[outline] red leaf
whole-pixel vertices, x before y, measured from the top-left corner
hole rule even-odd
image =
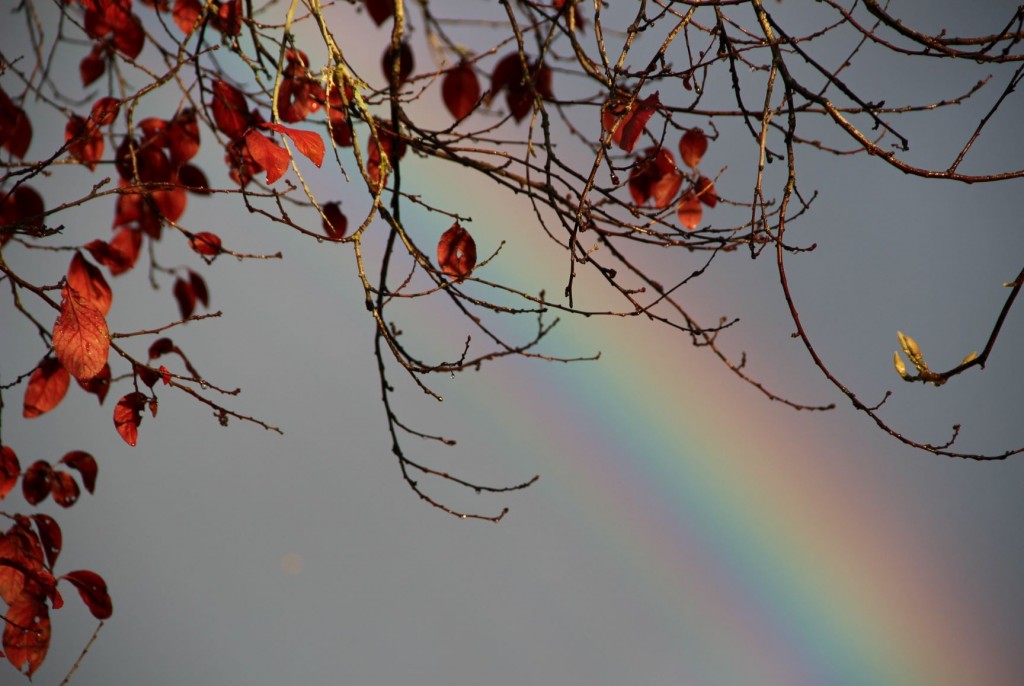
[[[176,346],[170,338],[162,337],[152,343],[148,350],[148,356],[151,361],[166,354],[170,354],[176,350]]]
[[[201,255],[217,255],[221,250],[221,239],[213,233],[204,231],[194,234],[190,239],[190,246],[192,250]]]
[[[287,171],[290,157],[285,149],[258,131],[250,130],[245,134],[245,140],[247,147],[255,162],[267,172],[266,182],[271,185]]]
[[[88,86],[102,76],[106,70],[106,61],[107,55],[106,50],[103,44],[97,42],[86,57],[82,59],[79,65],[79,72],[83,87]]]
[[[95,618],[103,621],[112,615],[112,602],[105,581],[96,573],[86,570],[71,571],[60,578],[72,583],[78,590],[83,600]]]
[[[660,106],[659,93],[656,92],[644,100],[636,100],[629,109],[622,113],[621,105],[614,102],[606,104],[602,111],[602,124],[604,129],[610,131],[618,120],[618,127],[613,134],[613,140],[622,149],[627,152],[631,152],[637,140],[644,130],[648,122]]]
[[[394,0],[365,0],[365,4],[369,14],[374,22],[379,26],[394,14]]]
[[[336,145],[343,147],[351,147],[353,143],[352,129],[346,117],[344,104],[338,88],[334,85],[330,92],[328,103],[328,112],[331,136]],[[346,92],[349,103],[354,95],[347,87]]]
[[[200,168],[192,164],[185,164],[178,170],[179,182],[189,191],[198,194],[206,195],[209,194],[209,183],[205,174]]]
[[[36,505],[47,497],[51,492],[54,471],[49,463],[43,460],[38,460],[28,468],[22,478],[23,496],[29,504]]]
[[[67,508],[73,505],[78,500],[80,493],[78,485],[73,478],[68,472],[61,470],[54,470],[52,486],[51,490],[54,501],[62,507]]]
[[[197,273],[189,269],[189,282],[195,295],[195,298],[205,307],[209,307],[209,293],[204,279]]]
[[[692,168],[696,168],[702,158],[708,147],[708,141],[701,129],[690,129],[682,137],[679,144],[679,148],[682,160],[688,166]]]
[[[112,301],[112,291],[106,280],[98,268],[87,261],[80,252],[76,251],[69,266],[67,277],[68,285],[74,289],[83,299],[105,315],[109,312]]]
[[[39,539],[43,550],[46,556],[48,566],[52,569],[58,557],[62,547],[62,532],[57,522],[50,516],[42,513],[32,514],[31,519],[35,522],[39,535]]]
[[[7,227],[2,235],[9,236],[14,230],[13,224],[21,224],[27,228],[39,228],[43,226],[42,215],[45,211],[44,203],[40,195],[30,186],[22,185],[7,195],[0,203],[0,226]]]
[[[152,191],[152,198],[160,215],[168,220],[175,222],[182,216],[187,205],[187,197],[185,188],[179,186],[172,188]],[[147,231],[147,234],[159,239],[159,228],[154,232]],[[156,227],[162,226],[160,218],[156,217],[154,222]]]
[[[328,236],[332,238],[339,239],[344,237],[347,230],[347,219],[340,209],[340,203],[336,202],[327,202],[321,207],[325,218],[322,222],[323,229]]]
[[[70,451],[61,458],[60,462],[65,464],[72,468],[77,470],[81,475],[84,486],[89,493],[93,493],[98,472],[98,466],[94,457],[88,453],[83,451]]]
[[[109,365],[107,363],[98,375],[86,381],[78,381],[79,385],[85,392],[96,395],[101,406],[109,390],[111,381],[111,374]]]
[[[530,74],[524,72],[522,61],[518,53],[511,53],[503,58],[496,66],[491,79],[491,92],[496,93],[504,89],[506,90],[506,99],[510,112],[516,121],[522,121],[533,107],[535,93],[546,100],[553,97],[551,85],[552,76],[550,68],[546,64],[534,65]]]
[[[628,184],[632,198],[637,205],[643,205],[650,199],[654,200],[655,207],[661,208],[670,205],[681,186],[683,178],[676,166],[673,157],[669,151],[663,148],[648,148],[642,158],[638,159],[631,170]]]
[[[398,81],[399,87],[406,82],[413,71],[414,65],[414,60],[412,50],[406,41],[400,42],[397,57],[399,70]],[[392,71],[392,63],[396,57],[391,45],[389,45],[382,58],[382,68],[386,81],[390,83]]]
[[[236,138],[242,135],[248,125],[250,113],[246,99],[243,93],[226,82],[219,80],[214,82],[212,87],[213,93],[211,107],[214,121],[218,129],[231,138]]]
[[[107,126],[111,124],[115,121],[120,109],[121,100],[113,97],[104,97],[97,100],[92,106],[89,120],[95,126]]]
[[[709,207],[714,208],[718,201],[718,197],[712,181],[708,178],[701,176],[695,186],[694,191],[700,201]]]
[[[131,228],[121,228],[109,243],[107,253],[109,262],[104,262],[97,257],[98,260],[110,269],[112,275],[117,275],[132,269],[139,256],[142,240],[142,232]]]
[[[476,262],[476,249],[475,242],[470,234],[456,222],[442,235],[439,241],[437,251],[438,264],[441,266],[443,273],[454,278],[458,281],[464,280],[474,269]]]
[[[14,156],[18,158],[24,158],[32,138],[32,126],[24,111],[13,103],[4,91],[0,88],[0,140],[5,148]]]
[[[703,210],[700,206],[700,202],[696,198],[691,192],[687,193],[679,204],[676,214],[679,218],[679,223],[689,230],[696,230],[696,227],[700,225],[700,220],[703,215]]]
[[[0,501],[13,489],[20,474],[20,463],[13,449],[7,446],[0,446]]]
[[[240,33],[242,21],[241,0],[226,0],[219,5],[217,13],[213,18],[212,25],[224,35],[236,36]]]
[[[70,383],[70,375],[57,358],[47,356],[39,365],[32,374],[27,385],[24,399],[23,418],[35,418],[50,411],[60,403],[66,394]]]
[[[147,398],[144,394],[136,391],[123,396],[116,405],[113,416],[115,427],[125,442],[134,447],[137,443],[138,429],[142,418],[141,411],[145,406]]]
[[[133,369],[134,373],[147,387],[152,388],[160,378],[160,373],[156,370],[140,365],[135,365]]]
[[[163,364],[159,368],[161,379],[164,385],[168,385],[172,379],[170,371]],[[152,410],[152,404],[151,407]]]
[[[190,283],[182,279],[178,278],[175,282],[173,288],[173,294],[178,304],[182,319],[186,319],[192,315],[195,309],[196,301],[196,295]]]
[[[702,219],[702,208],[700,203],[692,193],[689,193],[684,196],[677,209],[677,215],[681,225],[688,230],[696,230]]]
[[[107,362],[110,341],[108,328],[103,313],[84,299],[71,287],[65,286],[62,290],[62,302],[60,314],[55,322],[52,337],[52,343],[57,357],[70,374],[79,380],[87,380],[99,374]]]
[[[34,599],[20,601],[12,604],[6,614],[6,621],[3,636],[3,647],[11,664],[19,671],[30,677],[44,661],[50,642],[51,628],[47,605],[43,602]]]
[[[68,151],[72,156],[91,170],[96,170],[96,164],[103,156],[103,134],[94,126],[77,115],[73,115],[65,128],[65,142],[69,142]]]
[[[176,0],[173,9],[173,18],[176,24],[183,33],[190,34],[193,30],[199,17],[202,12],[203,3],[198,0]]]
[[[195,109],[188,108],[181,111],[167,124],[166,135],[167,145],[172,163],[176,166],[180,166],[190,160],[197,154],[200,144],[199,129]]]
[[[286,135],[292,140],[299,152],[313,162],[317,167],[321,167],[325,151],[325,146],[320,135],[314,132],[288,127],[277,124],[265,124],[264,126]]]
[[[448,71],[441,83],[442,98],[447,109],[456,120],[461,120],[472,112],[480,98],[480,87],[478,77],[470,65],[462,61],[458,66]]]

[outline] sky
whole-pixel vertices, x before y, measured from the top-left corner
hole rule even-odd
[[[511,509],[499,525],[455,519],[420,502],[403,481],[390,450],[372,355],[372,334],[349,247],[307,241],[204,200],[188,210],[250,252],[284,250],[284,261],[218,261],[203,273],[221,318],[173,334],[212,381],[244,390],[231,406],[283,428],[283,437],[236,421],[223,429],[202,405],[162,392],[159,416],[143,420],[138,447],[125,446],[110,425],[111,399],[103,407],[75,392],[45,418],[21,420],[18,392],[5,394],[3,437],[25,464],[86,448],[100,461],[97,491],[66,511],[40,506],[60,520],[66,542],[57,570],[88,568],[105,576],[115,608],[72,680],[78,686],[136,684],[589,684],[1007,686],[1024,682],[1019,637],[1024,617],[1021,460],[974,464],[913,451],[881,433],[817,372],[792,332],[772,260],[731,254],[685,290],[685,304],[705,319],[740,317],[724,342],[769,387],[807,404],[838,403],[830,413],[798,412],[769,401],[687,340],[639,319],[562,318],[546,348],[555,354],[602,354],[599,361],[563,365],[511,359],[432,383],[445,400],[437,404],[393,371],[401,413],[420,428],[458,439],[455,448],[406,442],[417,459],[495,486],[541,477],[523,492],[480,496],[425,479],[426,490],[458,507],[489,513]],[[868,158],[834,158],[802,151],[801,174],[820,193],[810,214],[787,234],[818,249],[790,261],[790,280],[805,326],[829,365],[866,400],[894,391],[882,412],[910,437],[940,442],[961,422],[963,448],[995,451],[1021,444],[1019,391],[1024,367],[1015,359],[1024,323],[1014,310],[987,367],[937,388],[902,383],[891,366],[897,329],[913,336],[938,368],[981,348],[1024,254],[1019,215],[1022,182],[969,186],[912,180]],[[464,214],[483,255],[508,244],[481,276],[561,291],[567,266],[563,255],[540,238],[528,206],[498,189],[409,160],[406,187]],[[914,160],[941,164],[955,150],[1005,84],[1009,71],[930,62],[904,70],[867,52],[850,78],[889,98],[923,102],[967,90],[984,72],[997,74],[978,102],[907,120]],[[59,684],[97,626],[69,588],[65,608],[54,612],[53,648],[34,682]],[[893,3],[909,23],[977,31],[1001,29],[1015,5]],[[167,289],[154,295],[140,269],[116,283],[111,328],[169,321],[177,312]],[[1021,166],[1020,95],[1013,94],[967,161],[973,170]],[[749,198],[753,154],[748,141],[724,135],[710,147],[704,163],[726,169],[717,185],[723,197]],[[403,308],[403,335],[428,347],[460,330],[460,320],[442,307]],[[11,304],[0,304],[3,379],[41,354],[32,335],[13,335]],[[108,206],[66,218],[69,235],[88,240],[108,230]],[[666,253],[651,257],[657,270],[683,276],[697,266],[696,257]],[[313,175],[316,190],[357,206],[338,178]],[[440,236],[446,221],[410,208],[406,220]],[[44,258],[5,247],[6,260],[43,270]],[[344,29],[354,36],[376,29],[362,16]],[[18,493],[3,502],[5,512],[27,510]],[[794,11],[791,20],[813,24],[816,15]],[[175,257],[199,269],[199,260],[183,251]]]

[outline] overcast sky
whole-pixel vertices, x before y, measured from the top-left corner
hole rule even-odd
[[[401,412],[420,429],[458,439],[454,449],[407,441],[415,457],[473,480],[501,486],[541,475],[533,488],[502,496],[475,495],[424,478],[426,490],[461,508],[488,513],[511,508],[500,525],[454,519],[422,503],[405,485],[390,450],[372,354],[372,333],[349,247],[303,240],[213,201],[193,201],[186,218],[247,252],[284,250],[284,261],[218,261],[208,270],[186,250],[171,257],[202,271],[222,318],[175,331],[174,339],[215,383],[244,390],[230,407],[282,427],[283,437],[235,421],[223,429],[202,405],[162,392],[159,417],[143,419],[138,447],[125,446],[111,426],[112,398],[102,407],[76,390],[49,416],[21,420],[19,390],[4,396],[4,438],[25,464],[85,448],[100,462],[97,492],[66,511],[40,506],[59,518],[66,542],[57,571],[86,568],[104,575],[115,610],[71,683],[81,686],[212,684],[661,684],[797,686],[1024,684],[1021,501],[1021,459],[991,464],[953,461],[910,450],[882,434],[821,377],[792,333],[772,260],[726,255],[681,298],[708,324],[723,315],[742,319],[724,338],[729,352],[747,351],[750,373],[798,402],[838,404],[834,413],[799,413],[766,400],[706,353],[664,328],[635,321],[563,318],[547,348],[555,353],[602,354],[600,362],[563,365],[513,359],[433,383],[446,399],[439,405],[393,371]],[[821,192],[810,214],[790,229],[793,241],[819,248],[791,261],[794,296],[824,359],[868,402],[895,391],[883,414],[910,437],[941,443],[959,421],[964,449],[997,450],[1021,444],[1022,313],[1013,310],[988,366],[938,388],[903,385],[891,366],[898,328],[916,338],[935,367],[948,367],[983,344],[1024,254],[1020,181],[974,187],[909,179],[869,158],[836,158],[802,151],[803,190]],[[482,255],[510,243],[484,276],[561,290],[567,265],[536,228],[529,207],[495,188],[411,159],[403,184],[468,216]],[[1011,71],[931,62],[903,68],[867,50],[848,78],[869,98],[922,103],[961,93],[990,72],[994,82],[972,104],[904,120],[915,162],[943,164],[998,95]],[[961,34],[1002,29],[1016,5],[1009,3],[893,2],[894,12],[924,28]],[[1024,160],[1020,93],[1011,94],[966,163],[971,171],[1017,169]],[[158,325],[177,316],[168,288],[152,295],[141,269],[116,281],[112,329]],[[53,647],[35,682],[59,684],[96,625],[68,587],[66,607],[54,613]],[[747,201],[756,151],[725,122],[705,159],[721,175],[720,194]],[[40,357],[37,339],[18,323],[8,299],[0,305],[0,373],[6,381]],[[400,325],[411,339],[435,346],[460,320],[442,308],[404,308]],[[97,204],[62,218],[72,243],[106,236],[111,207]],[[699,264],[692,255],[654,255],[658,269],[684,276]],[[340,180],[320,175],[317,192],[359,205]],[[360,16],[338,31],[352,40],[385,33]],[[29,271],[44,259],[7,245],[4,259]],[[769,9],[803,24],[816,18],[788,1]],[[423,212],[417,230],[439,236],[448,224]],[[18,18],[3,25],[5,53],[22,32]],[[30,511],[19,494],[12,494],[3,510]],[[40,124],[30,157],[47,154]],[[212,170],[221,162],[212,147],[204,152]],[[437,345],[438,358],[460,352]]]

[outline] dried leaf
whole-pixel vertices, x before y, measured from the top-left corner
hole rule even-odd
[[[380,26],[389,18],[394,15],[394,0],[364,0],[368,13],[376,25]]]
[[[712,181],[708,178],[701,176],[695,186],[694,191],[700,201],[710,208],[714,208],[718,201],[718,197]]]
[[[700,224],[702,219],[702,207],[700,203],[693,194],[687,194],[682,199],[677,210],[677,216],[682,226],[689,230],[696,230]]]
[[[249,108],[244,94],[236,88],[221,80],[216,80],[212,87],[213,94],[211,106],[214,121],[218,129],[233,139],[242,135],[249,124],[250,114]]]
[[[78,381],[79,385],[85,392],[96,395],[101,405],[102,405],[109,390],[111,381],[111,374],[108,362],[98,375],[86,381]]]
[[[190,246],[197,254],[210,256],[219,254],[221,250],[221,240],[217,235],[210,232],[203,231],[195,234],[190,238]]]
[[[276,124],[265,124],[265,126],[285,135],[291,139],[300,153],[313,162],[315,166],[321,167],[325,152],[325,146],[320,135],[314,132],[284,126]]]
[[[173,286],[173,294],[178,304],[180,313],[182,319],[186,319],[192,315],[195,310],[196,300],[196,295],[190,283],[178,277]]]
[[[399,44],[397,56],[399,72],[398,79],[398,85],[400,86],[405,83],[411,75],[414,67],[414,60],[412,51],[407,42],[403,41]],[[392,63],[396,56],[390,44],[385,51],[381,62],[384,75],[386,81],[390,82],[392,70]]]
[[[72,287],[66,286],[62,289],[62,302],[60,314],[54,324],[52,342],[57,357],[70,374],[79,380],[87,380],[99,374],[107,362],[110,341],[108,329],[103,313],[84,299]]]

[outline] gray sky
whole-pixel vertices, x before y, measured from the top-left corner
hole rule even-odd
[[[710,323],[721,314],[742,318],[725,343],[730,352],[747,351],[754,376],[799,401],[838,403],[832,414],[798,413],[767,401],[706,354],[660,328],[633,321],[564,320],[549,344],[553,352],[603,353],[601,362],[564,366],[513,360],[435,383],[445,403],[424,397],[396,371],[401,411],[420,428],[459,439],[453,449],[406,442],[418,459],[497,486],[542,476],[530,490],[506,496],[474,496],[425,479],[429,491],[460,507],[486,512],[512,508],[501,525],[460,521],[425,506],[403,484],[385,430],[372,355],[372,331],[348,248],[302,240],[217,203],[193,201],[185,217],[249,252],[284,250],[283,262],[218,261],[203,272],[221,318],[172,335],[212,381],[245,389],[231,407],[284,428],[283,438],[235,421],[225,430],[195,401],[162,392],[159,417],[143,420],[138,448],[125,446],[109,422],[118,388],[102,408],[74,389],[56,411],[30,422],[20,419],[20,393],[5,395],[4,438],[25,464],[85,448],[100,461],[97,492],[67,511],[41,506],[59,518],[66,542],[57,571],[88,568],[106,577],[115,610],[72,682],[78,686],[134,684],[624,684],[1007,684],[1024,681],[1019,639],[1024,608],[1019,459],[993,465],[958,462],[908,450],[880,433],[816,373],[792,332],[771,260],[732,255],[687,290],[684,301]],[[790,229],[793,240],[820,247],[791,261],[794,291],[808,330],[833,369],[868,401],[894,389],[883,415],[911,437],[941,442],[954,422],[963,422],[963,447],[994,450],[1020,444],[1021,312],[1012,312],[989,366],[938,389],[902,384],[891,366],[897,328],[915,337],[938,368],[981,348],[1024,253],[1020,227],[1021,182],[972,187],[910,179],[868,158],[837,159],[801,152],[802,183],[821,192],[810,215]],[[529,209],[494,189],[424,167],[406,183],[467,215],[483,255],[510,241],[488,275],[561,289],[566,262],[534,229]],[[906,120],[914,161],[947,160],[1008,79],[1008,70],[959,70],[936,60],[905,71],[866,53],[849,78],[872,97],[920,103],[963,92],[984,74],[997,74],[976,103]],[[892,3],[909,22],[964,33],[1002,28],[1014,3],[984,4]],[[156,325],[177,316],[168,288],[152,294],[140,269],[116,281],[112,329]],[[54,613],[53,647],[36,683],[58,684],[96,625],[68,586],[66,607]],[[972,171],[1021,167],[1020,96],[1013,94],[967,162]],[[724,196],[747,201],[755,151],[724,122],[724,135],[706,154]],[[40,356],[36,338],[14,326],[11,304],[3,301],[0,372],[6,380]],[[459,321],[442,309],[406,309],[405,334],[430,346]],[[63,219],[74,242],[106,235],[111,207],[96,205]],[[697,264],[688,255],[652,257],[658,269],[685,275]],[[30,272],[46,260],[12,245],[4,258]],[[338,180],[323,176],[316,190],[350,200]],[[170,260],[201,267],[195,255],[168,247]],[[424,214],[422,232],[440,234],[448,225]],[[355,35],[377,30],[361,17],[345,30]],[[789,1],[771,10],[812,21]],[[17,493],[4,502],[5,512],[28,510]],[[90,184],[84,170],[67,183]]]

